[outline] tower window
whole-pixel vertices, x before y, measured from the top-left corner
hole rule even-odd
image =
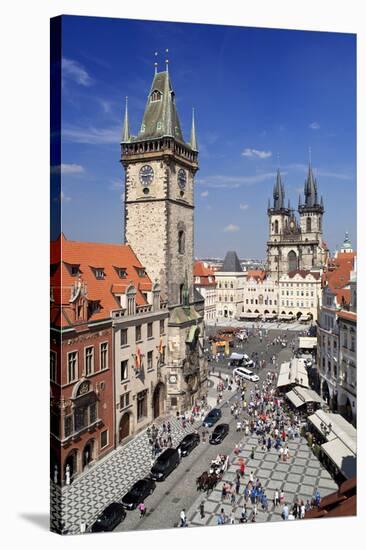
[[[277,235],[279,232],[279,224],[278,220],[275,220],[274,225],[274,231]]]
[[[295,252],[294,251],[290,251],[288,254],[288,270],[289,272],[293,271],[297,269],[297,257]]]
[[[151,102],[160,101],[162,97],[162,93],[157,90],[154,90],[151,95]]]
[[[307,232],[311,232],[311,219],[309,216],[306,221],[306,230]]]
[[[184,254],[185,250],[185,235],[183,230],[179,230],[178,233],[178,250],[179,254]]]
[[[179,288],[179,303],[182,304],[183,302],[183,294],[184,284],[181,284]]]

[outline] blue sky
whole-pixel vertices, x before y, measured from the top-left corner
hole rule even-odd
[[[229,249],[235,249],[241,257],[263,258],[265,254],[268,223],[266,211],[278,164],[282,171],[287,197],[295,208],[305,180],[310,146],[313,167],[325,205],[324,236],[331,250],[343,241],[344,231],[349,231],[352,242],[356,246],[356,42],[355,35],[347,34],[140,21],[65,16],[63,20],[62,55],[62,224],[65,235],[70,239],[103,242],[121,242],[123,226],[123,170],[119,162],[121,129],[125,98],[129,96],[129,111],[132,134],[137,134],[153,76],[154,52],[158,51],[159,71],[164,69],[165,49],[169,48],[169,65],[184,137],[189,140],[192,107],[195,107],[200,169],[196,177],[195,200],[195,257],[222,256]]]

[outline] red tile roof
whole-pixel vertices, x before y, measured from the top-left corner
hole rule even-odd
[[[247,273],[247,278],[254,278],[254,279],[263,281],[266,277],[266,272],[262,270],[248,270]]]
[[[350,290],[346,288],[350,280],[350,276],[351,272],[354,268],[354,259],[357,253],[354,252],[350,253],[338,253],[337,257],[331,258],[328,268],[323,277],[323,286],[328,286],[337,297],[337,303],[342,306],[342,303],[349,304],[350,300]]]
[[[88,321],[94,321],[109,318],[112,310],[117,309],[121,306],[115,294],[123,294],[129,285],[133,284],[137,290],[136,299],[136,305],[143,305],[147,303],[142,291],[151,290],[152,285],[151,281],[147,275],[142,276],[138,273],[137,268],[144,268],[129,245],[81,242],[68,240],[62,233],[57,240],[51,242],[50,258],[51,268],[51,322],[60,326],[68,326],[73,323],[74,315],[73,305],[70,301],[72,288],[79,280],[81,285],[85,285],[87,301],[99,302],[99,308],[89,316]],[[101,279],[96,279],[94,268],[102,268],[105,276]],[[116,268],[123,268],[126,272],[125,278],[121,279]],[[79,274],[71,275],[70,266],[78,266]]]
[[[345,320],[355,321],[356,323],[357,319],[357,314],[358,313],[345,310],[341,310],[337,313],[338,317],[339,317]]]
[[[194,284],[204,286],[216,286],[215,277],[215,271],[202,261],[194,261],[194,277],[200,277],[200,282]],[[208,277],[212,277],[213,279],[211,282]]]
[[[304,270],[297,269],[290,272],[288,274],[289,277],[292,278],[298,274],[299,275],[303,278],[310,274],[311,275],[316,279],[319,279],[320,275],[320,272],[316,271]]]

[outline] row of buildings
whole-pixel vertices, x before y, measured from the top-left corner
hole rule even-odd
[[[204,322],[203,317],[204,301],[193,285],[194,177],[198,167],[198,149],[193,116],[189,142],[183,138],[168,68],[164,71],[159,72],[156,68],[141,125],[135,136],[131,134],[127,101],[121,140],[121,161],[124,171],[124,244],[85,243],[69,240],[63,235],[51,243],[51,351],[50,355],[51,405],[51,479],[57,484],[69,484],[87,468],[119,445],[124,443],[162,416],[184,413],[207,396],[207,362],[203,354]]]

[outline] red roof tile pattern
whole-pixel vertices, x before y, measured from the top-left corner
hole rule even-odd
[[[202,261],[194,261],[194,277],[200,277],[200,282],[194,284],[197,286],[209,286],[216,287],[215,276],[215,271]],[[209,278],[212,278],[211,282]]]
[[[257,281],[261,280],[262,282],[266,277],[266,272],[262,270],[248,270],[247,273],[247,278],[253,278],[257,280]]]
[[[75,324],[75,306],[72,302],[72,291],[75,286],[80,287],[80,292],[84,291],[89,307],[93,301],[96,307],[88,309],[88,322],[111,318],[111,311],[121,307],[117,295],[123,294],[131,283],[137,289],[136,298],[136,305],[146,305],[147,301],[143,293],[151,290],[152,284],[142,265],[129,245],[81,242],[68,240],[62,233],[57,240],[51,242],[50,258],[51,268],[51,323],[61,327],[65,327]],[[101,269],[103,273],[102,278],[96,278],[95,268]],[[118,272],[118,268],[126,271],[125,277],[121,278]],[[75,266],[76,273],[72,274],[72,266]]]
[[[350,290],[346,287],[349,283],[350,279],[350,275],[354,268],[354,261],[356,257],[356,252],[350,252],[348,253],[338,253],[336,257],[332,258],[329,263],[328,267],[323,276],[323,286],[328,286],[332,292],[336,295],[338,305],[346,304],[350,304]]]
[[[288,276],[291,278],[296,277],[294,276],[299,275],[303,278],[307,278],[305,277],[309,275],[313,276],[314,279],[319,279],[320,277],[320,272],[316,271],[304,270],[297,269],[299,270],[294,270],[288,273]]]

